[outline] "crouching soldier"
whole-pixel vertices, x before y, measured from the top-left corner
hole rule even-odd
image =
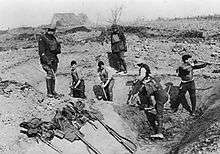
[[[70,93],[69,95],[73,97],[80,98],[84,98],[82,99],[86,98],[85,93],[85,86],[84,81],[83,79],[79,77],[77,69],[77,63],[74,59],[71,63],[71,72],[72,80],[70,88]]]
[[[138,81],[141,81],[143,86],[140,89],[138,94],[140,99],[140,104],[143,110],[144,108],[145,112],[145,113],[151,126],[152,126],[155,132],[155,134],[150,136],[152,138],[156,138],[163,139],[164,137],[163,133],[162,135],[163,120],[163,116],[164,104],[167,102],[168,98],[167,94],[160,83],[159,79],[155,78],[150,76],[151,72],[149,66],[142,61],[140,61],[136,64],[140,67],[139,70],[139,74]],[[149,107],[153,104],[152,101],[152,97],[153,95],[156,103],[155,106],[156,114],[151,112]],[[157,125],[156,123],[157,120]]]
[[[103,91],[104,97],[105,97],[104,100],[111,101],[113,101],[113,92],[114,80],[112,74],[113,76],[113,73],[105,67],[104,68],[104,64],[103,61],[99,61],[98,64],[98,69],[97,69],[99,80],[102,82],[100,83]]]
[[[44,70],[45,70],[47,74],[46,78],[47,96],[50,97],[50,98],[59,96],[55,91],[55,74],[57,70],[59,60],[58,59],[57,55],[61,53],[61,46],[60,44],[54,36],[56,29],[55,27],[50,27],[52,28],[47,28],[47,29],[46,33],[40,36],[38,40],[39,51],[40,61]]]
[[[188,54],[182,56],[182,64],[176,71],[181,79],[180,87],[179,90],[179,94],[177,102],[171,106],[171,107],[175,113],[177,111],[180,104],[191,114],[189,115],[194,115],[195,113],[196,105],[196,101],[195,84],[193,76],[193,70],[198,69],[200,69],[205,67],[210,64],[209,63],[199,64],[194,64],[194,62],[192,60],[192,56]],[[187,91],[189,92],[192,109],[190,107],[188,103],[187,102],[185,95]]]

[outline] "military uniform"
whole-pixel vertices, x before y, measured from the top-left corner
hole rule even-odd
[[[181,103],[185,109],[191,114],[192,114],[195,112],[196,104],[196,98],[195,87],[195,83],[193,77],[193,70],[195,69],[199,69],[203,68],[207,66],[207,64],[195,65],[191,65],[190,63],[186,62],[187,63],[183,63],[177,70],[178,75],[181,79],[181,83],[180,86],[178,99],[176,103],[175,104],[174,103],[172,107],[176,112],[178,109],[178,107]],[[189,92],[191,104],[192,104],[192,110],[190,107],[187,102],[185,95],[187,91]]]
[[[126,43],[126,39],[122,31],[116,30],[118,31],[113,31],[111,34],[111,48],[113,56],[117,57],[116,61],[117,61],[118,66],[117,70],[122,71],[127,71],[127,67],[124,59],[124,54],[127,50]],[[118,28],[116,27],[112,26],[114,27],[112,28]]]
[[[45,70],[47,74],[46,78],[47,92],[48,95],[55,95],[55,74],[57,70],[59,60],[58,59],[57,55],[61,53],[61,48],[60,44],[56,39],[54,35],[45,33],[47,34],[45,34],[41,35],[38,41],[38,42],[40,61],[44,70]]]
[[[113,99],[113,90],[114,82],[115,82],[111,74],[104,68],[103,69],[99,68],[98,67],[97,73],[98,71],[98,75],[103,85],[104,84],[108,81],[109,78],[110,80],[107,86],[104,88],[107,98],[108,101],[112,101]]]
[[[141,101],[142,106],[148,107],[152,105],[151,95],[152,96],[154,96],[156,102],[155,107],[156,111],[156,115],[146,110],[145,111],[146,117],[147,115],[148,120],[156,133],[158,134],[162,133],[162,128],[163,124],[162,119],[163,121],[163,116],[164,104],[168,101],[168,97],[167,94],[160,83],[160,81],[156,78],[154,78],[148,75],[148,73],[147,73],[149,68],[148,66],[143,64],[140,68],[139,71],[139,76],[143,76],[142,81],[144,85],[140,91],[139,93],[139,97]],[[156,125],[156,120],[158,123],[158,125]],[[145,74],[144,78],[143,75],[143,74]]]
[[[71,72],[72,80],[71,87],[71,91],[70,95],[74,97],[82,98],[86,98],[85,93],[85,87],[84,80],[79,78],[78,71],[77,73],[77,69],[72,69]],[[80,79],[80,82],[78,86],[76,87],[75,87],[76,85],[79,81]]]

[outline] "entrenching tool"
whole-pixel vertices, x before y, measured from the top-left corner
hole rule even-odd
[[[135,152],[136,152],[137,148],[137,147],[133,142],[126,138],[118,134],[116,131],[106,124],[95,115],[93,115],[106,130],[120,143],[132,154]],[[134,147],[131,147],[132,146]]]
[[[108,100],[105,89],[102,87],[103,93],[106,100]]]

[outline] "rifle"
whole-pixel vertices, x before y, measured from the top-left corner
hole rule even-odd
[[[81,134],[83,134],[73,125],[72,124],[73,128],[72,126],[74,134],[88,147],[90,148],[88,149],[90,149],[96,154],[101,154],[101,152],[100,152],[88,142],[85,140]]]
[[[36,137],[36,139],[38,139],[50,147],[57,152],[61,154],[64,152],[60,150],[51,143],[41,137],[39,133]]]
[[[211,62],[203,60],[197,60],[197,62],[207,63],[211,65],[220,65],[220,63]]]
[[[129,92],[127,102],[128,105],[129,103],[129,101],[133,99],[134,95],[139,93],[139,91],[142,87],[142,81],[138,80],[136,81],[128,81],[126,84],[126,86],[132,86],[132,88]]]
[[[93,115],[106,130],[120,143],[132,154],[137,150],[137,147],[133,142],[126,138],[120,135],[114,130],[109,126],[106,124],[95,115]],[[133,147],[132,148],[129,144],[129,142],[132,146],[135,146]],[[126,141],[128,142],[125,142]]]
[[[89,143],[83,138],[83,135],[78,129],[81,127],[76,124],[72,123],[72,121],[68,119],[63,115],[62,114],[60,110],[57,110],[57,112],[55,116],[53,121],[58,124],[59,128],[59,130],[63,131],[64,132],[65,132],[64,138],[70,141],[71,142],[72,142],[77,139],[70,134],[74,133],[75,136],[80,140],[90,149],[96,154],[101,154],[98,150]],[[68,136],[69,135],[71,136]]]

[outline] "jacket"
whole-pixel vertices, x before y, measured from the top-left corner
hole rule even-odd
[[[59,61],[57,55],[61,53],[61,47],[60,43],[56,40],[55,36],[51,35],[48,35],[47,33],[42,35],[41,35],[39,39],[38,40],[39,54],[41,63],[43,64],[47,64],[50,60],[50,62],[53,61],[58,63]]]
[[[126,43],[126,39],[124,34],[122,33],[124,32],[115,32],[111,33],[111,48],[113,53],[115,53],[123,51],[127,51]]]

